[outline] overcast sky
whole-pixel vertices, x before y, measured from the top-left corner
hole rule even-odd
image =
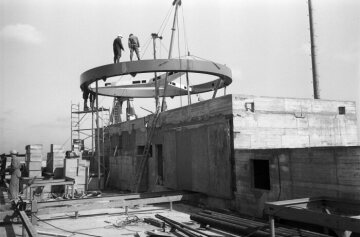
[[[26,144],[44,144],[45,152],[50,150],[50,144],[65,144],[69,149],[70,125],[70,104],[82,102],[79,78],[81,73],[91,68],[111,63],[113,59],[112,42],[118,33],[124,35],[125,46],[127,36],[132,33],[139,36],[143,58],[152,58],[151,44],[146,50],[145,46],[153,32],[158,32],[163,21],[171,7],[172,0],[25,0],[0,0],[0,154],[14,148],[23,153]],[[270,96],[312,98],[312,85],[308,12],[307,0],[184,0],[179,12],[180,42],[175,44],[173,56],[177,58],[179,47],[181,56],[185,54],[184,43],[188,44],[191,54],[226,65],[232,69],[233,81],[226,93]],[[317,59],[320,84],[320,94],[322,99],[340,100],[359,100],[360,60],[360,0],[312,0],[314,10],[313,14],[315,25]],[[163,34],[163,45],[158,48],[158,58],[166,58],[169,45],[171,18]],[[135,108],[139,115],[147,115],[139,106],[153,110],[153,100],[135,100]],[[170,108],[180,105],[180,98],[168,99]],[[110,107],[111,98],[100,99],[100,106]],[[126,51],[120,61],[129,61],[129,50],[125,47]],[[186,104],[185,97],[181,103]]]

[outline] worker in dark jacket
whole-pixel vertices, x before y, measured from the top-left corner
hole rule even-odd
[[[118,35],[113,42],[114,61],[114,63],[118,63],[120,62],[121,52],[122,51],[124,51],[124,49],[121,39],[122,39],[122,35]]]
[[[5,184],[5,177],[6,161],[6,155],[4,154],[2,154],[0,158],[0,187],[3,184]]]
[[[140,44],[139,43],[138,37],[134,36],[136,35],[130,34],[129,37],[128,42],[128,46],[130,50],[130,59],[132,62],[133,54],[134,50],[136,54],[136,55],[138,59],[139,60],[140,60],[139,51]]]
[[[19,189],[19,180],[21,176],[21,172],[20,170],[21,166],[19,158],[17,156],[17,152],[14,150],[10,151],[11,158],[11,167],[10,171],[11,177],[9,189],[10,195],[10,199],[16,202],[18,201]]]
[[[96,97],[95,93],[91,91],[87,88],[84,88],[83,91],[84,108],[84,111],[88,111],[89,109],[88,105],[87,104],[88,99],[90,99],[90,104],[91,110],[94,110],[94,104]]]

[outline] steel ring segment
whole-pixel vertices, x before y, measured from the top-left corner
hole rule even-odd
[[[116,64],[109,64],[91,69],[81,74],[80,79],[80,86],[82,89],[87,88],[94,82],[98,80],[105,80],[111,77],[137,73],[166,72],[186,72],[206,74],[216,76],[220,78],[206,83],[198,84],[193,86],[193,93],[199,93],[212,90],[217,83],[219,89],[232,83],[232,76],[231,71],[227,66],[208,61],[203,61],[187,59],[157,59],[155,60],[144,60],[123,62]],[[113,96],[109,94],[104,94],[108,96]]]

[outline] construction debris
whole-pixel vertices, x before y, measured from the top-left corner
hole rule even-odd
[[[236,234],[240,234],[246,236],[266,237],[270,236],[270,228],[268,223],[262,220],[258,219],[251,219],[231,214],[226,214],[207,210],[196,213],[190,215],[190,219],[196,221],[200,223],[202,227],[210,226],[225,231]],[[299,236],[304,237],[329,237],[329,235],[322,234],[291,227],[287,226],[277,226],[276,231],[276,236],[282,237],[289,236],[295,237]]]

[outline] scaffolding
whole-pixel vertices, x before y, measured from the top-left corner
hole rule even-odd
[[[102,127],[105,127],[109,125],[110,117],[109,113],[110,109],[102,108],[97,109],[95,108],[91,110],[80,110],[80,104],[71,104],[71,149],[76,144],[80,142],[82,144],[86,140],[91,139],[91,146],[84,146],[82,150],[86,150],[90,152],[95,152],[95,131],[97,128],[95,127],[96,123],[94,122],[95,118],[94,114],[97,112],[101,112],[99,115],[99,120],[101,120]],[[84,125],[84,121],[89,118],[88,117],[86,117],[91,115],[91,125]]]
[[[106,171],[104,159],[104,154],[100,154],[101,147],[105,146],[104,145],[105,139],[105,128],[109,125],[110,121],[110,115],[109,113],[110,109],[102,108],[104,107],[99,108],[97,102],[95,107],[88,110],[81,110],[80,104],[71,104],[71,149],[74,150],[75,144],[79,144],[79,150],[83,151],[82,159],[86,159],[90,160],[90,173],[92,170],[95,174],[97,169],[99,184],[99,190],[102,186],[100,181],[101,177],[101,173],[105,175]],[[90,118],[89,116],[91,116],[91,125],[83,123]],[[84,142],[89,139],[91,139],[91,145],[86,145],[90,142],[86,143]],[[100,134],[101,133],[102,137],[100,140]],[[100,142],[102,145],[100,148]],[[100,120],[101,122],[101,128],[100,125]]]

